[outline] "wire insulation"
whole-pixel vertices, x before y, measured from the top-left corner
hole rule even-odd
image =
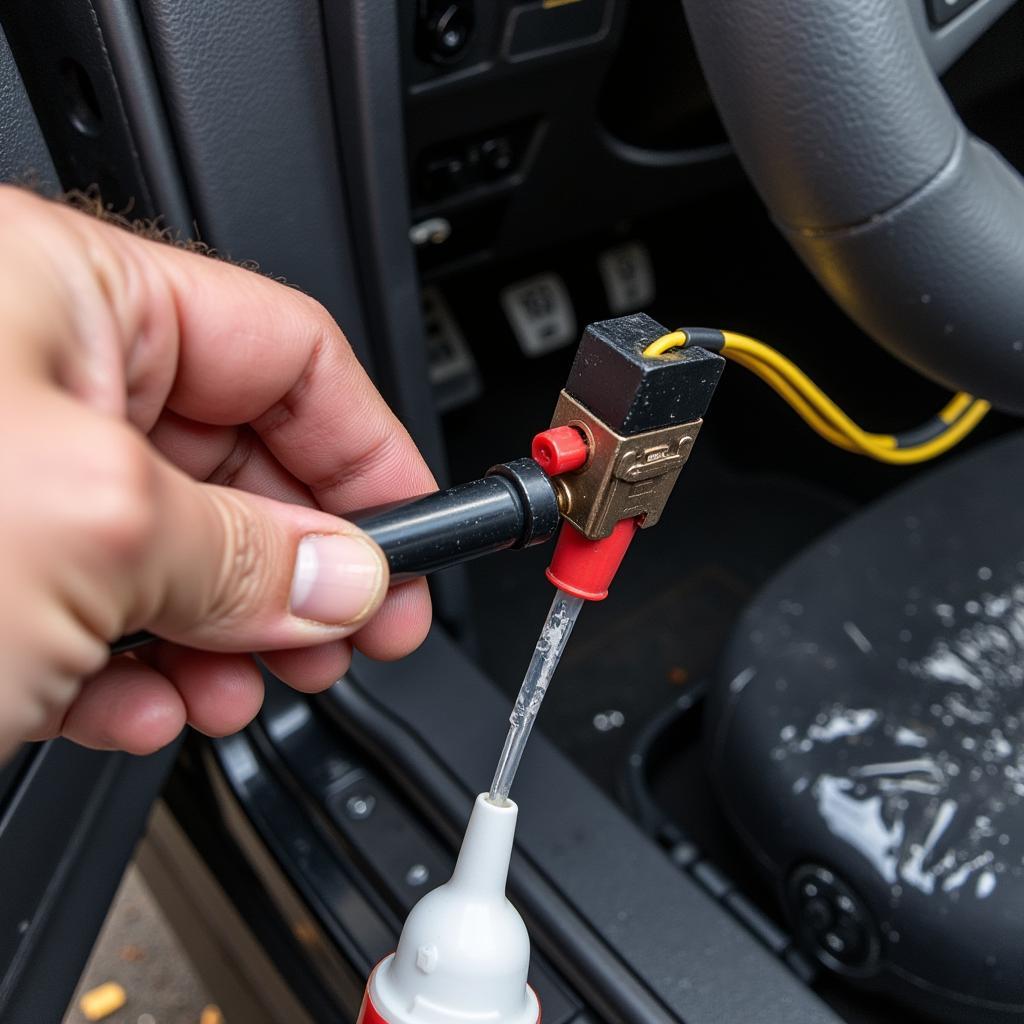
[[[931,422],[902,434],[889,435],[865,431],[790,360],[771,347],[753,338],[733,331],[693,330],[695,343],[720,352],[726,358],[750,370],[776,392],[822,438],[841,449],[891,464],[913,464],[937,457],[956,445],[973,430],[990,409],[989,403],[963,392],[956,394]],[[644,350],[645,357],[656,357],[691,343],[691,333],[682,328],[662,336]]]

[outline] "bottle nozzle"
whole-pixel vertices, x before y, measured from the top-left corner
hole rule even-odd
[[[527,983],[530,949],[526,926],[504,894],[519,808],[512,801],[500,806],[482,794],[476,800],[452,878],[418,902],[404,925],[397,952],[381,963],[370,977],[360,1024],[453,1024],[471,1019],[484,1019],[495,1024],[537,1024],[540,1018],[539,1002]]]

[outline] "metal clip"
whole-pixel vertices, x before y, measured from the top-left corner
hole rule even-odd
[[[702,423],[698,420],[630,436],[619,435],[563,389],[552,420],[552,427],[569,425],[581,430],[587,438],[590,456],[586,464],[578,471],[560,476],[555,481],[562,515],[590,540],[603,539],[611,534],[616,524],[622,519],[639,518],[641,527],[646,528],[657,523],[678,477],[688,458]]]

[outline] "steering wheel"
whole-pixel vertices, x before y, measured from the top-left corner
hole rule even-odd
[[[967,131],[936,78],[1014,0],[979,0],[943,28],[934,29],[925,15],[926,4],[948,15],[966,6],[963,0],[682,0],[713,96],[743,165],[785,237],[833,298],[872,338],[921,373],[954,390],[966,390],[1009,412],[1024,413],[1024,179],[996,152]]]

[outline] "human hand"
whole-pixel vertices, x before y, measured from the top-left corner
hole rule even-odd
[[[387,591],[387,564],[376,545],[337,515],[434,489],[434,481],[408,435],[378,395],[327,311],[307,296],[246,270],[151,241],[13,188],[0,187],[0,303],[5,337],[0,349],[0,544],[0,757],[22,739],[64,735],[87,746],[146,754],[170,742],[187,722],[206,734],[223,735],[243,727],[260,708],[263,681],[249,651],[257,651],[273,671],[299,690],[314,691],[328,687],[348,666],[353,644],[374,658],[399,658],[419,645],[430,623],[429,593],[421,580]],[[137,656],[108,657],[108,641],[141,628],[167,639]]]

